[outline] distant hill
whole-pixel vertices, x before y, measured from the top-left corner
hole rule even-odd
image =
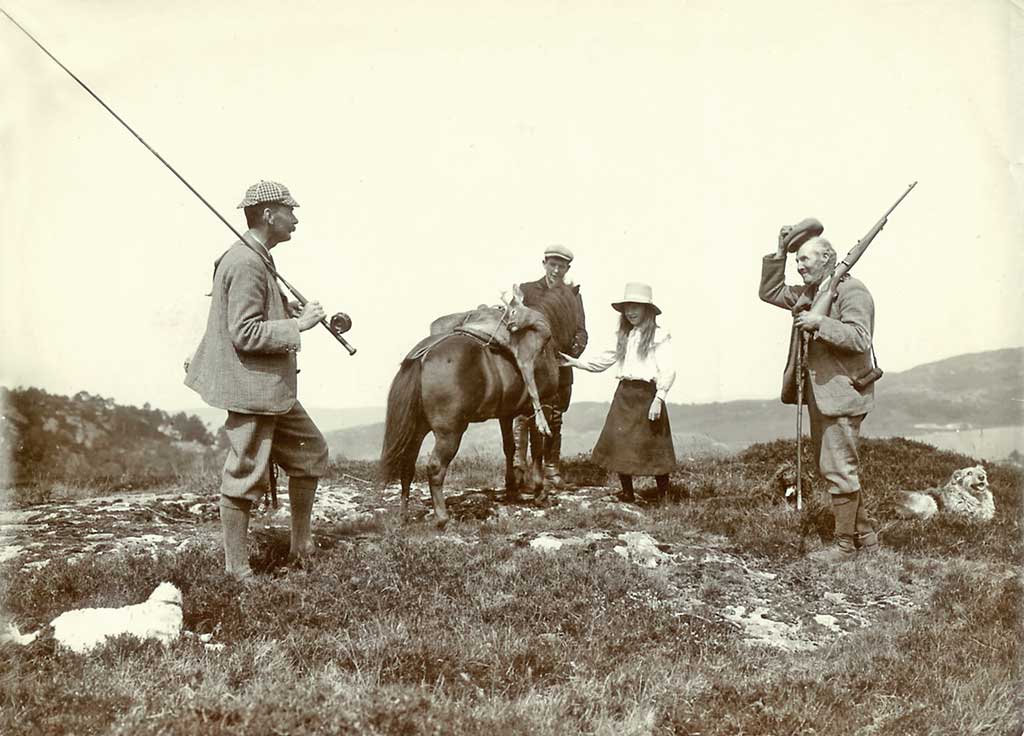
[[[374,407],[339,408],[305,407],[321,431],[326,432],[380,422],[384,422],[385,410],[384,406]],[[224,423],[227,414],[223,409],[208,407],[188,408],[186,413],[198,416],[210,431],[215,433]]]
[[[110,488],[140,487],[174,479],[216,452],[216,439],[199,418],[182,412],[171,414],[145,405],[141,408],[116,404],[113,400],[82,391],[71,397],[51,394],[36,388],[7,389],[0,387],[0,405],[4,409],[0,426],[0,459],[10,458],[10,466],[0,469],[0,475],[15,483],[66,482],[81,485],[100,485]]]
[[[1024,424],[1024,348],[1012,348],[957,356],[896,373],[886,373],[876,385],[876,407],[862,428],[866,436],[915,436],[937,429],[974,429]],[[681,457],[728,453],[756,443],[791,435],[795,430],[795,407],[782,405],[778,398],[696,404],[668,404],[677,454]],[[601,430],[608,408],[607,402],[574,402],[563,426],[563,455],[590,452]],[[383,439],[383,425],[380,421],[325,433],[334,456],[361,459],[378,459]],[[500,454],[500,431],[496,421],[471,426],[465,435],[460,453]],[[423,451],[432,447],[429,435]]]
[[[1024,347],[962,355],[919,366],[899,373],[887,374],[879,381],[876,395],[879,408],[870,418],[871,433],[879,436],[906,435],[936,428],[982,428],[1024,424]]]

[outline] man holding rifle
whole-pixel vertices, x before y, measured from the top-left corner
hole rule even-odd
[[[777,251],[763,258],[759,296],[763,301],[791,311],[794,317],[789,356],[783,377],[782,402],[796,405],[799,392],[807,405],[810,418],[812,446],[819,476],[827,482],[835,517],[835,546],[810,555],[825,563],[842,562],[878,548],[878,538],[864,506],[859,475],[858,441],[860,425],[874,404],[873,382],[863,386],[865,376],[874,376],[872,344],[875,311],[872,296],[862,282],[843,273],[832,283],[838,259],[829,241],[819,235],[822,228],[816,220],[806,220],[796,226],[781,228]],[[786,255],[795,250],[802,286],[784,285]],[[820,292],[829,289],[834,295],[825,315],[810,309]]]
[[[206,403],[228,411],[225,426],[229,447],[222,477],[220,509],[227,572],[242,579],[252,575],[248,560],[247,531],[252,504],[259,501],[267,484],[270,461],[282,466],[289,477],[289,497],[291,512],[291,556],[301,558],[315,549],[311,536],[311,513],[318,480],[326,469],[328,450],[324,437],[297,400],[296,354],[300,348],[300,333],[317,325],[326,315],[319,302],[309,301],[305,306],[286,300],[271,270],[274,265],[270,250],[289,239],[298,221],[293,211],[298,205],[284,185],[263,180],[248,189],[239,207],[244,210],[249,229],[244,236],[215,262],[211,305],[205,335],[191,360],[186,365],[186,385],[198,392]]]

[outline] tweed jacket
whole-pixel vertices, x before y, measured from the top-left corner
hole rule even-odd
[[[871,349],[874,324],[874,304],[870,293],[860,280],[845,276],[840,282],[828,316],[823,318],[820,326],[809,343],[807,359],[808,380],[804,388],[813,392],[814,399],[824,416],[855,416],[867,414],[874,407],[874,384],[859,392],[853,385],[853,379],[868,372],[873,366]],[[763,260],[759,296],[763,301],[788,310],[795,314],[810,306],[817,287],[784,285],[785,259],[769,253]],[[788,359],[783,375],[782,402],[788,404],[797,404],[796,365],[799,336],[795,327],[791,333]]]
[[[585,316],[583,304],[578,285],[566,285],[562,288],[567,288],[574,292],[576,306],[576,330],[572,344],[566,352],[574,357],[579,357],[584,351],[588,342],[588,335],[585,325]],[[546,278],[542,277],[536,281],[523,283],[519,285],[523,293],[525,306],[532,307],[543,298],[544,293],[551,288],[548,284]],[[559,368],[559,383],[562,386],[573,384],[573,373],[571,367],[564,366]]]
[[[300,347],[300,333],[297,320],[288,316],[287,302],[261,257],[240,242],[236,243],[215,262],[211,304],[205,333],[188,366],[185,384],[199,393],[206,403],[229,411],[252,414],[284,414],[296,403],[296,353]],[[257,241],[247,238],[268,260],[270,253]]]

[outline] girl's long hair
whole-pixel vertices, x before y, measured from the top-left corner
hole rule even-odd
[[[617,336],[616,355],[617,362],[621,362],[625,355],[626,345],[630,332],[634,329],[640,330],[639,351],[640,358],[646,358],[651,348],[657,325],[653,306],[644,304],[644,318],[635,329],[623,313],[620,317]]]

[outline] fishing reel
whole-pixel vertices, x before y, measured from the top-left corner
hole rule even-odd
[[[338,335],[342,335],[352,329],[352,320],[345,312],[337,312],[329,319],[329,326],[332,332]]]

